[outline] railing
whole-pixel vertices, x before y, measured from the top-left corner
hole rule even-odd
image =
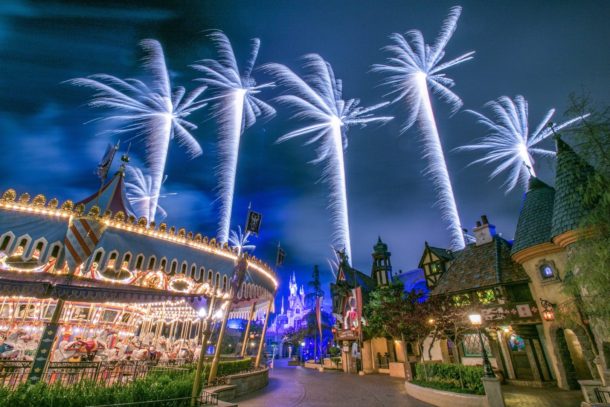
[[[26,380],[30,370],[32,362],[28,361],[0,360],[0,386],[5,387],[10,389],[14,389]]]
[[[109,385],[120,383],[127,383],[145,376],[150,372],[179,371],[189,372],[186,362],[177,361],[158,363],[154,361],[137,361],[121,360],[109,362],[51,362],[42,380],[49,384],[60,383],[64,385],[75,384],[83,380],[93,381]],[[0,360],[0,387],[14,389],[21,384],[25,383],[32,365],[31,361]]]
[[[111,404],[87,406],[88,407],[190,407],[194,398],[189,397],[177,398],[161,400],[145,401]],[[195,406],[200,407],[208,405],[218,405],[218,399],[216,395],[208,394],[207,396],[203,396],[195,399]]]
[[[389,367],[389,356],[381,355],[377,355],[378,367],[384,369],[388,369]]]
[[[595,388],[594,391],[595,395],[597,399],[597,402],[602,403],[610,403],[610,389]]]
[[[93,381],[97,378],[101,363],[99,362],[50,362],[43,380],[49,384],[60,383],[64,385],[68,385],[75,384],[83,380]]]
[[[202,390],[201,395],[199,399],[202,405],[218,405],[218,395],[215,393],[211,393],[207,392],[204,390]]]

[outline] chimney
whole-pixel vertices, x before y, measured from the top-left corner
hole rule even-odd
[[[472,230],[475,236],[476,242],[476,246],[479,246],[488,243],[492,242],[493,238],[496,234],[495,226],[489,223],[488,219],[486,215],[482,215],[481,220],[476,222],[476,227]]]

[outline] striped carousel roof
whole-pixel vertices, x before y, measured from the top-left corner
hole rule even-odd
[[[0,292],[6,287],[13,291],[16,281],[5,270],[43,267],[51,260],[56,261],[55,269],[61,270],[65,264],[63,253],[67,251],[67,242],[75,221],[85,220],[88,225],[97,225],[101,233],[90,249],[70,287],[74,290],[84,290],[90,294],[104,292],[104,296],[122,292],[121,296],[125,298],[136,292],[143,298],[150,293],[142,288],[123,284],[110,283],[106,277],[85,288],[77,288],[84,279],[100,280],[99,275],[108,275],[128,273],[161,273],[170,281],[181,279],[190,281],[193,289],[181,293],[171,292],[154,295],[169,297],[189,295],[202,296],[226,296],[234,274],[238,257],[232,249],[202,235],[187,231],[183,228],[169,227],[163,223],[158,226],[144,218],[136,219],[125,195],[122,171],[118,171],[98,192],[76,204],[69,200],[60,206],[56,198],[48,201],[43,195],[38,195],[31,200],[27,192],[17,198],[16,192],[11,189],[5,192],[0,199],[0,251],[6,258],[10,257],[14,267],[0,264]],[[247,268],[244,283],[235,298],[231,313],[236,315],[247,312],[253,302],[257,302],[257,308],[273,299],[278,283],[275,273],[269,266],[256,258],[246,255]],[[58,281],[45,281],[49,285],[44,295],[55,295],[62,286]],[[24,285],[31,284],[38,277],[20,278]]]

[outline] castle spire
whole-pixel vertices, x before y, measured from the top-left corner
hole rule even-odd
[[[284,301],[284,296],[282,296],[281,307],[281,315],[284,315],[285,314]]]

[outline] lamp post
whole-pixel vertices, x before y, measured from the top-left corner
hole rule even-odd
[[[470,314],[469,317],[471,324],[477,328],[477,330],[482,350],[483,360],[484,373],[484,377],[489,378],[496,378],[494,373],[486,351],[482,337],[481,328],[482,322],[482,318],[481,314]]]

